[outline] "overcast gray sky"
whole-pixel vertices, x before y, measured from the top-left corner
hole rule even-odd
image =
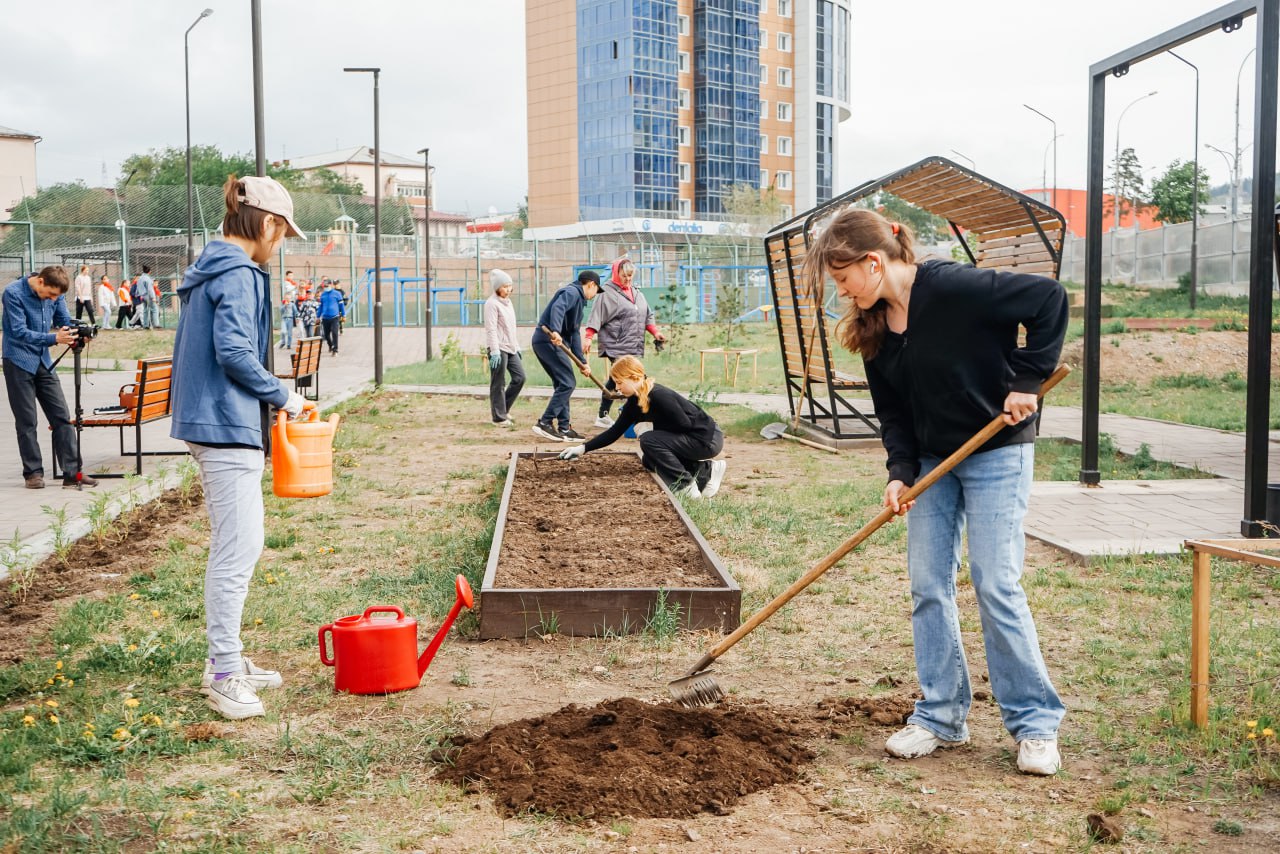
[[[852,118],[841,127],[840,190],[932,154],[960,152],[995,179],[1022,189],[1040,185],[1051,135],[1049,123],[1022,107],[1027,102],[1058,122],[1058,186],[1084,186],[1088,65],[1220,5],[1202,0],[1071,0],[1061,3],[1009,0],[873,2],[855,0],[852,23]],[[268,157],[272,160],[372,143],[371,78],[342,73],[343,66],[380,65],[383,149],[408,156],[430,145],[440,207],[475,214],[513,208],[526,189],[523,3],[518,0],[474,0],[465,4],[416,0],[263,0]],[[248,153],[254,147],[249,0],[47,0],[36,4],[4,0],[7,82],[0,90],[0,124],[39,134],[39,184],[73,180],[100,185],[104,166],[111,181],[129,153],[184,144],[183,33],[207,4],[215,11],[191,33],[192,141]],[[1159,94],[1133,107],[1123,122],[1121,145],[1134,147],[1150,178],[1176,157],[1192,157],[1193,73],[1174,59],[1162,56],[1135,67],[1127,77],[1108,81],[1107,151],[1112,151],[1117,115],[1131,100],[1155,89]],[[1230,151],[1232,145],[1237,72],[1256,35],[1252,17],[1238,33],[1210,35],[1180,51],[1201,69],[1201,140]],[[1241,146],[1252,138],[1253,58],[1242,75]],[[1228,180],[1223,157],[1202,148],[1201,161],[1215,184]]]

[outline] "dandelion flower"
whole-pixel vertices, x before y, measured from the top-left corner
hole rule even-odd
[[[45,701],[45,705],[51,708],[57,708],[60,704],[55,700],[51,699]]]
[[[112,737],[114,740],[123,741],[131,737],[129,730],[123,727],[120,727],[115,730]]]
[[[46,684],[48,685],[52,685],[54,684],[54,680],[51,676],[51,678],[47,679]]]
[[[257,626],[262,625],[263,621],[261,618],[255,618],[254,625]]]
[[[71,687],[74,686],[74,680],[66,680],[65,683],[67,687]]]
[[[59,671],[63,669],[63,662],[60,660],[55,663],[55,669]]]
[[[151,614],[152,618],[158,618],[161,616],[161,612],[157,609],[152,609]]]
[[[1262,734],[1267,737],[1274,737],[1274,730],[1269,727],[1262,729]]]
[[[1251,731],[1246,735],[1247,739],[1252,740],[1256,740],[1258,736],[1256,732]]]
[[[136,651],[138,648],[136,644],[131,644],[127,646],[127,651],[132,652]]]
[[[140,705],[140,701],[138,699],[130,697],[124,701],[124,705],[129,708],[136,708]]]
[[[35,725],[35,719],[32,715],[28,714],[23,717],[22,722],[26,727],[31,727]]]
[[[135,592],[130,595],[130,600],[134,600],[135,601],[141,599],[140,594],[139,594]]]
[[[56,714],[49,714],[48,717],[51,723],[58,724],[60,720]]]
[[[1246,722],[1246,726],[1251,729],[1255,729],[1258,724],[1258,720],[1251,720]]]

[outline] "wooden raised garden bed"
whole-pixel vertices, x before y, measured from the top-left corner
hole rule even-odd
[[[659,610],[660,596],[683,628],[731,631],[740,623],[741,590],[676,500],[657,477],[644,469],[636,453],[593,453],[571,462],[559,461],[553,453],[516,452],[512,455],[480,598],[480,634],[482,638],[519,637],[548,633],[585,636],[642,631]]]

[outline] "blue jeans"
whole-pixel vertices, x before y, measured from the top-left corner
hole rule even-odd
[[[917,671],[923,697],[908,720],[951,742],[968,739],[966,720],[972,696],[956,601],[956,580],[963,532],[967,529],[971,579],[978,603],[991,686],[1004,723],[1015,739],[1054,739],[1066,709],[1052,685],[1041,655],[1034,623],[1021,583],[1025,542],[1022,524],[1033,477],[1034,444],[1017,444],[970,456],[923,493],[908,514],[908,564],[913,605],[912,623]],[[942,460],[926,456],[921,459],[921,476],[935,468]]]
[[[282,310],[281,321],[281,341],[280,346],[285,349],[292,349],[293,345],[293,335],[296,318],[290,309],[287,314]]]
[[[577,383],[574,369],[567,356],[549,341],[540,341],[533,342],[532,348],[537,359],[553,382],[553,394],[539,422],[550,423],[555,420],[561,430],[571,427],[570,400]]]

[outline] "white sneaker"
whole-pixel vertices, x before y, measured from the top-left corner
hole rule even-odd
[[[1057,774],[1061,767],[1061,759],[1056,739],[1025,739],[1019,743],[1017,762],[1018,769],[1023,773],[1042,776],[1051,776]]]
[[[888,739],[885,745],[886,752],[895,757],[905,759],[913,759],[929,755],[939,748],[947,749],[967,743],[967,741],[948,741],[940,738],[924,728],[914,724],[909,724]]]
[[[707,485],[702,489],[701,493],[703,498],[710,498],[717,494],[722,483],[727,467],[727,462],[723,460],[711,460],[711,472]]]
[[[679,497],[692,500],[700,500],[703,496],[695,481],[691,480],[686,486],[674,492]]]
[[[616,422],[608,415],[599,415],[594,422],[594,426],[600,428],[609,428]]]
[[[232,720],[238,720],[265,715],[265,710],[254,688],[248,681],[248,677],[243,675],[232,675],[220,680],[212,680],[207,688],[200,689],[206,696],[208,706],[226,718]]]
[[[240,675],[256,690],[281,687],[282,679],[280,672],[257,667],[248,657],[242,657],[243,671]],[[201,684],[202,690],[210,687],[214,673],[207,657]]]

